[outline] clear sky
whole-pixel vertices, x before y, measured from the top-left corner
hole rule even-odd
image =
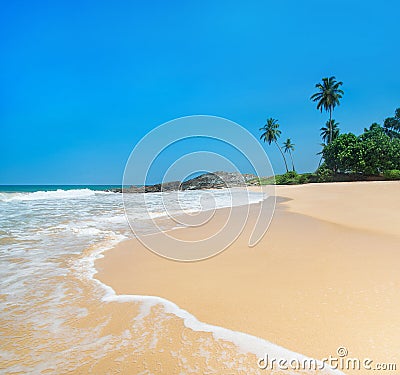
[[[399,42],[400,38],[399,25],[400,4],[399,0],[277,1],[72,1],[2,1],[0,13],[0,184],[117,184],[121,182],[125,164],[134,145],[152,128],[177,117],[198,114],[205,114],[225,117],[244,126],[258,137],[258,130],[269,117],[277,118],[281,124],[282,142],[289,136],[296,145],[295,158],[298,171],[312,171],[318,166],[319,130],[328,116],[319,113],[309,98],[314,92],[314,85],[324,76],[334,75],[344,83],[345,96],[334,114],[343,132],[359,133],[373,122],[381,123],[400,106]],[[265,145],[276,172],[283,172],[283,164],[277,150]]]

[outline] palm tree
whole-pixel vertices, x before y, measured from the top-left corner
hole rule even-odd
[[[264,142],[268,142],[269,146],[273,142],[275,143],[279,150],[282,155],[285,164],[286,170],[288,173],[288,169],[286,159],[282,151],[277,142],[277,141],[281,134],[281,132],[279,129],[279,125],[277,120],[272,118],[268,118],[266,123],[263,127],[259,129],[262,133],[260,137],[260,139],[264,141]]]
[[[295,144],[291,143],[291,139],[289,137],[283,144],[284,152],[286,153],[288,152],[290,156],[292,163],[292,167],[294,172],[295,170],[295,168],[292,153],[293,152],[295,148]]]
[[[326,122],[326,125],[319,130],[321,130],[321,134],[322,140],[328,144],[332,141],[338,137],[339,133],[339,123],[338,123],[333,119],[331,120]]]
[[[400,138],[400,108],[397,108],[395,112],[395,116],[387,118],[384,121],[383,131],[392,139],[396,138]]]
[[[321,166],[323,158],[323,152],[324,148],[328,145],[326,143],[322,143],[319,145],[323,148],[322,149],[321,151],[317,153],[317,155],[321,155],[320,162],[319,160],[318,169]]]
[[[322,112],[323,109],[329,113],[329,121],[333,120],[332,119],[332,112],[336,106],[340,105],[340,100],[345,92],[339,88],[344,82],[338,82],[334,76],[328,78],[323,78],[321,83],[317,83],[315,86],[319,91],[311,96],[311,100],[317,102],[317,108]],[[330,139],[333,140],[333,132],[331,128],[330,133]]]

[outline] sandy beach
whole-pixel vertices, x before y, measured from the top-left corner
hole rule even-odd
[[[244,231],[234,243],[221,254],[205,261],[186,263],[167,260],[149,251],[137,240],[124,241],[106,253],[104,258],[96,262],[97,278],[114,289],[120,296],[129,294],[161,297],[173,302],[203,322],[256,336],[293,351],[318,359],[336,355],[338,347],[346,347],[349,357],[370,358],[376,363],[400,363],[399,353],[400,343],[400,282],[398,270],[400,263],[400,215],[399,182],[310,184],[301,186],[280,186],[276,188],[277,201],[276,212],[266,235],[254,248],[248,248],[247,243],[257,210],[255,205],[251,206],[248,220]],[[164,343],[159,340],[153,352],[139,357],[133,368],[152,368],[152,373],[163,373],[147,357],[159,353],[156,358],[171,375],[177,369],[165,353],[171,344],[165,336]],[[193,342],[200,337],[210,338],[210,333],[203,334],[184,327],[182,319],[168,315],[169,322],[162,322],[153,312],[146,317],[146,324],[155,327],[161,324],[172,324],[168,331],[172,341],[173,334],[185,332]],[[226,213],[223,209],[217,211],[213,218],[198,229],[177,229],[171,232],[179,239],[191,238],[212,232]],[[250,355],[240,359],[246,363],[254,362],[254,371],[257,371],[256,356]],[[211,351],[214,365],[221,370],[218,354]],[[342,371],[348,373],[364,373],[351,369]],[[193,366],[197,363],[195,357],[190,356]],[[241,373],[232,368],[229,373]],[[240,207],[245,215],[246,207]],[[391,371],[380,371],[387,374]]]
[[[399,27],[400,1],[159,1],[54,1],[4,1],[0,14],[3,36],[0,43],[2,83],[0,93],[1,154],[0,163],[0,375],[400,375],[400,120]]]

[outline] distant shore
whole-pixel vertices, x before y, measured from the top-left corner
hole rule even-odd
[[[167,260],[150,252],[136,240],[125,241],[106,253],[104,258],[97,261],[97,278],[114,289],[119,294],[154,295],[172,301],[204,322],[257,336],[289,349],[317,359],[336,354],[338,346],[345,346],[352,357],[370,358],[377,362],[396,362],[400,366],[400,358],[397,349],[400,345],[400,283],[398,277],[400,231],[400,181],[327,184],[310,184],[299,186],[277,186],[278,205],[268,232],[255,248],[247,248],[247,242],[255,216],[255,205],[251,206],[249,220],[244,231],[236,241],[223,253],[206,261],[186,264]],[[217,211],[215,217],[198,232],[188,229],[177,229],[170,233],[180,238],[202,235],[212,230],[224,214],[225,208]],[[350,370],[345,373],[360,373]]]
[[[294,171],[290,171],[284,174],[280,174],[267,177],[260,177],[250,173],[243,174],[236,172],[228,172],[220,171],[205,173],[191,179],[183,181],[171,181],[154,184],[148,184],[139,186],[133,185],[126,185],[104,190],[119,193],[144,193],[165,192],[183,190],[192,190],[219,189],[233,187],[242,187],[272,185],[295,185],[311,183],[372,181],[385,181],[400,180],[400,175],[394,174],[367,175],[352,173],[336,173],[334,174],[329,171],[323,169],[319,169],[314,173],[303,173],[299,174]]]

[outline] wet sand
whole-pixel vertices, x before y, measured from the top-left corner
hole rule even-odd
[[[264,238],[253,249],[246,246],[257,215],[257,205],[251,206],[246,226],[242,234],[227,250],[208,260],[191,263],[174,262],[149,252],[138,240],[125,241],[106,253],[104,258],[96,262],[97,278],[114,289],[119,294],[159,296],[173,302],[203,322],[256,336],[296,352],[318,359],[336,355],[337,347],[346,347],[350,357],[370,358],[375,362],[396,363],[400,367],[400,273],[400,182],[362,183],[313,184],[301,186],[283,186],[276,189],[278,200],[274,217]],[[208,223],[197,229],[177,229],[171,232],[178,239],[191,239],[213,233],[227,214],[227,210],[218,210]],[[157,356],[157,361],[170,373],[179,373],[179,363],[169,369],[167,359]],[[199,338],[198,334],[184,327],[180,318],[172,318],[189,335]],[[247,213],[247,207],[241,207],[232,220]],[[149,327],[161,324],[159,319],[146,321]],[[362,371],[342,370],[346,373],[366,373]],[[157,234],[154,240],[163,241],[163,235]],[[387,370],[375,373],[396,374]],[[149,365],[154,373],[161,373]],[[170,327],[169,335],[176,331]],[[240,373],[233,368],[230,373]],[[217,359],[215,366],[222,365]]]

